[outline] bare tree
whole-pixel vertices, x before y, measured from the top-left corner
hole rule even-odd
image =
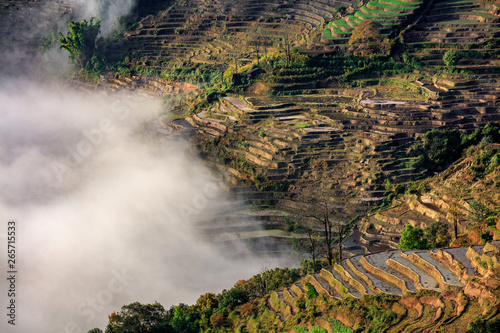
[[[454,239],[458,239],[458,224],[459,220],[465,216],[461,210],[456,202],[452,202],[449,206],[448,214],[450,215],[452,224],[453,224],[454,234]]]
[[[266,44],[265,43],[265,38],[263,30],[261,25],[257,23],[252,28],[249,32],[249,36],[251,40],[249,43],[252,46],[256,56],[257,64],[258,65],[260,65],[260,61],[261,47]]]
[[[286,63],[287,68],[289,66],[291,62],[292,42],[291,33],[292,35],[292,28],[293,28],[288,21],[282,21],[282,29],[280,45],[281,50],[285,53]]]
[[[303,240],[302,244],[306,243],[306,245],[302,245],[309,253],[311,258],[313,267],[313,271],[316,272],[318,269],[316,262],[321,249],[322,241],[319,234],[317,230],[315,230],[309,226],[305,227],[300,227],[297,231],[307,234],[308,238],[307,240]],[[301,247],[299,244],[297,247]]]
[[[339,238],[338,245],[339,261],[342,260],[342,243],[344,239],[344,236],[348,229],[348,225],[342,221],[338,220],[341,216],[341,206],[328,202],[328,196],[324,193],[311,193],[303,195],[301,199],[303,200],[306,207],[300,214],[302,216],[313,220],[320,224],[323,232],[323,243],[325,247],[329,265],[333,265],[334,258],[333,257],[333,243],[336,236]]]
[[[308,235],[310,248],[312,263],[313,261],[313,270],[316,271],[316,260],[318,244],[318,240],[317,235],[313,232],[312,228],[308,228],[306,231],[307,235]]]

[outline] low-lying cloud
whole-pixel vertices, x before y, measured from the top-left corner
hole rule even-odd
[[[0,328],[1,332],[85,332],[94,327],[104,328],[109,314],[134,301],[146,303],[158,301],[167,307],[181,302],[192,303],[204,292],[218,292],[223,288],[230,288],[235,281],[256,274],[264,266],[274,264],[250,258],[240,260],[224,258],[211,244],[201,240],[196,229],[195,221],[216,213],[217,209],[229,203],[217,185],[218,180],[190,152],[189,143],[183,140],[167,140],[155,137],[150,125],[162,108],[160,101],[129,94],[114,95],[92,92],[82,92],[57,84],[38,85],[19,80],[0,84],[0,239],[6,245],[7,221],[16,220],[17,317],[15,326],[9,325],[6,317],[8,298],[1,297],[2,318]],[[0,293],[6,295],[8,280],[1,278]],[[7,255],[4,244],[1,256],[6,260]],[[185,213],[185,207],[194,207],[190,214]]]
[[[82,18],[87,19],[91,17],[98,17],[101,21],[101,32],[103,36],[108,36],[116,30],[119,19],[131,13],[136,4],[136,0],[77,0],[77,2],[80,6],[81,10],[79,14]]]

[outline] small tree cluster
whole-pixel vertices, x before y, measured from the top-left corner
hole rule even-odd
[[[423,229],[418,227],[414,227],[409,224],[405,226],[401,232],[401,237],[397,247],[400,249],[429,249],[443,247],[447,247],[450,241],[449,228],[447,222],[437,221],[427,228]]]
[[[446,66],[450,68],[452,68],[456,66],[459,62],[461,57],[460,53],[457,50],[451,49],[447,51],[446,51],[443,57],[443,60]]]
[[[95,21],[95,18],[91,18],[89,21],[85,20],[78,22],[71,21],[68,27],[69,31],[66,37],[60,32],[60,49],[66,49],[69,53],[69,58],[71,63],[80,69],[93,70],[100,66],[102,61],[99,56],[97,50],[97,37],[100,31],[100,21]]]
[[[467,135],[455,129],[447,130],[437,129],[433,129],[427,132],[423,136],[423,143],[413,145],[410,151],[411,155],[419,157],[422,164],[431,171],[439,171],[444,169],[457,160],[465,150],[473,145],[478,145],[483,146],[490,143],[500,143],[500,122],[490,122],[481,129],[477,129],[469,135]]]
[[[382,25],[375,21],[365,20],[357,26],[353,31],[348,43],[349,45],[349,51],[355,55],[366,57],[380,55],[387,55],[390,50],[390,43],[382,36],[380,32]]]

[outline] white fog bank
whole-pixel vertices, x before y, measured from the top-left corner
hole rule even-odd
[[[120,310],[121,306],[135,301],[150,303],[157,301],[167,307],[181,302],[191,304],[204,292],[219,292],[224,288],[230,288],[238,279],[247,278],[259,272],[262,267],[277,264],[254,259],[238,260],[225,258],[210,245],[196,236],[194,223],[209,210],[228,203],[217,186],[218,180],[189,152],[189,144],[184,141],[168,141],[162,138],[144,139],[144,123],[151,123],[162,107],[160,101],[125,94],[108,96],[101,93],[79,92],[60,85],[46,84],[41,86],[23,81],[0,83],[0,236],[2,263],[7,261],[6,245],[7,221],[16,221],[16,326],[8,325],[6,316],[9,299],[6,295],[9,283],[5,277],[0,280],[1,314],[0,331],[31,333],[86,332],[94,327],[105,328],[108,314]],[[186,217],[180,207],[195,207],[199,214]],[[200,196],[206,204],[200,207]]]

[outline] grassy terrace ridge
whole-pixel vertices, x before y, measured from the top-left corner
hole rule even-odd
[[[371,1],[366,5],[373,8],[374,9],[379,8],[390,9],[392,13],[392,10],[399,12],[399,11],[412,10],[419,8],[421,4],[421,3],[416,4],[413,6],[409,7],[399,6],[395,4],[388,4],[382,3],[379,1]]]
[[[402,10],[401,12],[392,12],[380,10],[372,9],[366,6],[362,6],[360,9],[364,14],[376,16],[395,16],[399,17],[400,16],[405,16],[409,14]]]
[[[468,47],[468,44],[479,43],[486,43],[497,35],[500,30],[500,18],[498,11],[498,4],[493,2],[475,1],[440,1],[435,2],[423,20],[420,21],[414,30],[408,31],[405,35],[405,41],[412,46],[410,49],[413,54],[418,54],[420,49],[433,45],[444,49]],[[472,59],[468,56],[466,51],[462,51],[466,59],[462,60],[466,67],[474,64],[481,65],[487,63],[486,58],[495,59],[494,51],[488,51],[489,56],[479,57]],[[443,61],[438,58],[433,59],[431,64],[428,59],[422,57],[422,62],[432,66],[444,65]]]
[[[413,2],[409,2],[398,0],[379,0],[378,3],[379,5],[388,4],[401,7],[417,7],[421,5],[423,1]],[[369,1],[372,2],[376,2],[374,1]]]
[[[394,0],[386,0],[384,1],[371,1],[357,9],[353,14],[349,14],[348,16],[331,22],[327,25],[326,29],[331,30],[330,33],[323,33],[323,38],[326,40],[336,39],[350,32],[360,23],[364,20],[374,20],[383,24],[385,28],[389,28],[398,23],[398,21],[409,15],[422,6],[423,2],[422,1],[414,2],[409,2]]]

